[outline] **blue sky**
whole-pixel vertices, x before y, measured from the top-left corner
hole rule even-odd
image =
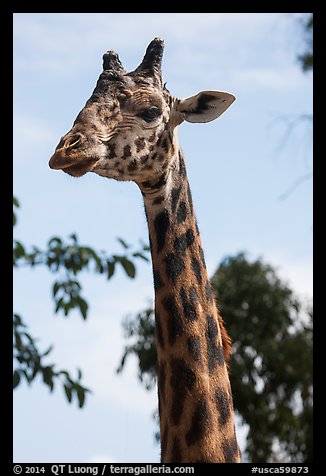
[[[49,237],[77,232],[81,242],[109,252],[121,251],[115,237],[121,236],[136,246],[140,239],[147,242],[147,230],[141,195],[135,184],[110,181],[92,174],[76,179],[48,169],[48,161],[61,136],[70,129],[75,118],[91,94],[102,68],[102,54],[109,49],[117,51],[126,69],[133,70],[142,59],[147,44],[156,36],[164,37],[163,75],[171,94],[184,98],[205,89],[229,90],[238,99],[222,117],[208,124],[181,124],[179,135],[185,158],[209,273],[213,273],[223,257],[245,250],[250,258],[261,257],[278,269],[280,275],[304,300],[312,296],[312,180],[303,181],[284,201],[279,199],[298,178],[312,171],[311,123],[300,122],[285,140],[288,125],[300,115],[312,113],[312,77],[302,73],[295,59],[302,47],[297,13],[192,14],[89,13],[51,14],[20,13],[14,15],[14,193],[22,203],[14,236],[25,243],[44,246]],[[130,280],[121,271],[109,282],[98,276],[84,275],[82,279],[85,294],[91,305],[87,323],[83,322],[77,313],[67,319],[54,314],[51,299],[52,276],[44,270],[20,270],[14,273],[14,310],[22,315],[44,349],[52,342],[55,346],[51,360],[73,372],[78,366],[84,370],[84,383],[94,390],[82,411],[68,403],[59,387],[51,396],[39,381],[29,390],[24,383],[14,394],[14,462],[159,462],[159,449],[154,440],[155,425],[152,418],[156,405],[156,392],[147,393],[137,382],[136,363],[131,358],[123,375],[115,376],[124,345],[121,324],[123,318],[146,307],[153,297],[151,270],[149,265],[139,263],[136,280]],[[245,431],[238,425],[240,444],[244,445]]]

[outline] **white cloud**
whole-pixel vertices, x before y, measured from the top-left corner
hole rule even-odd
[[[31,115],[23,114],[14,114],[13,129],[14,135],[13,133],[14,140],[13,144],[14,150],[14,157],[15,165],[27,165],[33,163],[34,167],[36,163],[44,162],[44,158],[40,151],[43,147],[47,148],[50,144],[54,148],[58,141],[58,136],[51,126],[39,118]]]
[[[293,59],[295,48],[286,54],[279,44],[284,43],[294,29],[294,25],[285,14],[275,13],[202,13],[198,14],[186,13],[84,13],[26,14],[14,14],[14,51],[15,74],[27,73],[32,74],[42,74],[43,76],[71,78],[87,72],[99,71],[102,53],[109,48],[118,52],[127,70],[135,68],[141,59],[147,44],[155,35],[165,38],[164,78],[172,82],[175,94],[180,96],[193,94],[194,85],[200,89],[214,85],[221,89],[251,90],[257,88],[289,91],[293,87],[297,88],[302,86],[303,76]],[[262,37],[272,38],[267,50],[268,58],[262,65],[262,55],[257,47],[262,41]],[[290,64],[287,54],[291,56],[294,63]]]
[[[124,62],[124,55],[143,53],[145,46],[155,36],[162,36],[166,41],[166,49],[169,54],[169,60],[178,68],[190,61],[195,71],[200,69],[201,62],[208,61],[213,67],[218,67],[222,54],[232,63],[242,61],[255,51],[249,45],[261,35],[282,23],[283,14],[213,13],[202,13],[198,14],[186,13],[107,13],[27,14],[14,14],[14,45],[24,43],[24,53],[13,57],[17,70],[41,71],[51,73],[55,72],[69,75],[72,71],[83,70],[89,66],[91,56],[108,49],[117,50]],[[126,67],[133,68],[138,65],[130,65]],[[240,35],[234,35],[234,31],[238,31]],[[94,62],[99,59],[94,57]]]
[[[279,275],[286,281],[287,281],[292,289],[304,299],[311,299],[313,295],[313,270],[312,261],[305,261],[291,262],[288,257],[283,257],[278,259],[278,263],[282,263],[282,265],[277,267]]]
[[[87,461],[86,460],[86,464],[90,464],[111,463],[118,463],[118,461],[117,461],[109,455],[105,455],[101,454],[99,455],[95,455],[92,457]]]
[[[258,255],[251,253],[247,253],[248,260],[251,262],[257,259],[262,259],[263,262],[270,265],[275,269],[277,274],[294,292],[296,294],[303,299],[311,299],[313,295],[313,270],[312,259],[304,258],[293,258],[289,255],[281,254],[277,254],[273,252],[266,252],[262,255]],[[211,277],[216,270],[216,261],[207,260],[207,264],[209,275]]]
[[[270,68],[266,67],[255,67],[247,69],[241,69],[234,74],[230,84],[231,86],[236,85],[237,89],[252,90],[256,88],[263,88],[267,90],[286,90],[290,91],[294,88],[300,88],[306,80],[298,68],[294,65]]]
[[[51,140],[55,140],[54,135],[49,127],[37,119],[26,115],[14,115],[13,127],[14,137],[14,143],[15,163],[20,158],[22,158],[26,164],[26,156],[28,159],[28,155],[25,151],[31,147],[35,148],[36,144],[39,150],[40,144],[43,144]]]
[[[128,359],[123,372],[116,376],[116,368],[118,367],[123,351],[123,347],[127,341],[123,341],[122,334],[121,319],[115,319],[110,310],[110,316],[95,314],[91,328],[91,336],[89,336],[89,345],[83,349],[83,368],[87,377],[88,385],[94,390],[96,397],[104,402],[109,402],[116,404],[134,412],[148,416],[148,412],[156,409],[157,401],[156,390],[149,392],[144,389],[137,380],[137,366],[136,359],[132,358]],[[140,307],[133,306],[132,299],[129,297],[130,308],[140,309]],[[112,303],[110,299],[110,308]]]
[[[292,289],[296,295],[300,297],[304,300],[306,299],[310,300],[313,295],[313,268],[312,255],[310,258],[308,253],[307,255],[300,257],[296,252],[290,253],[292,252],[285,253],[281,251],[277,252],[273,250],[258,255],[253,253],[249,253],[248,256],[249,261],[253,261],[260,258],[264,263],[272,266],[275,270],[280,279]]]
[[[30,14],[20,13],[14,15],[14,30],[16,39],[25,38],[31,46],[48,51],[69,50],[70,55],[77,48],[87,49],[104,41],[113,39],[114,44],[119,44],[129,49],[133,49],[145,39],[154,32],[157,37],[162,33],[168,34],[174,40],[180,40],[186,43],[190,40],[209,41],[208,35],[217,35],[227,40],[234,37],[234,29],[241,29],[241,35],[250,34],[254,36],[261,33],[269,26],[274,27],[283,18],[282,14],[204,13],[195,14],[189,13],[91,13],[84,14],[80,13]],[[76,36],[76,31],[83,31],[84,37]],[[205,33],[206,39],[200,38],[201,33]],[[38,43],[41,37],[43,42]],[[69,44],[64,42],[69,39]],[[240,39],[236,38],[237,44]],[[85,38],[89,39],[86,43]]]
[[[54,135],[50,127],[39,120],[39,118],[27,115],[15,114],[13,123],[14,137],[16,137],[18,142],[22,142],[26,143],[26,141],[34,144],[45,141],[52,140]]]

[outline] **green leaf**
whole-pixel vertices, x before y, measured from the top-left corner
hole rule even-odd
[[[136,273],[136,269],[134,265],[131,261],[124,257],[120,257],[120,262],[128,276],[131,278],[134,278]]]
[[[48,241],[48,246],[51,247],[52,247],[52,244],[56,244],[60,246],[62,245],[62,239],[59,237],[55,237],[57,236],[53,237]]]
[[[45,383],[49,386],[51,391],[53,390],[53,370],[51,366],[50,366],[42,368],[42,371],[44,383]]]
[[[136,252],[131,255],[134,257],[138,257],[143,259],[144,261],[149,262],[149,258],[143,254],[139,252]]]
[[[22,369],[20,369],[20,371],[23,375],[24,374],[25,377],[28,384],[29,385],[30,385],[31,379],[31,378],[28,374],[26,370]]]
[[[115,262],[113,261],[109,261],[108,259],[107,263],[108,271],[108,279],[109,279],[113,276],[115,269]]]
[[[125,242],[122,238],[118,237],[117,239],[124,248],[126,249],[130,248],[130,245],[127,244],[126,241]]]
[[[20,375],[18,371],[16,369],[13,374],[13,388],[15,388],[19,385],[20,381]]]
[[[48,351],[46,351],[42,354],[42,358],[43,357],[47,356],[53,349],[53,346],[52,345],[46,350]]]
[[[73,401],[72,400],[72,387],[67,385],[68,384],[64,384],[64,387],[65,393],[69,402]]]
[[[57,371],[57,375],[65,375],[68,380],[69,378],[69,374],[66,370],[62,370],[58,372]]]
[[[86,252],[89,258],[90,256],[94,260],[96,265],[96,269],[99,273],[103,273],[104,272],[104,268],[101,259],[93,249],[89,247],[84,247],[82,248],[85,254]]]
[[[79,402],[79,407],[82,408],[84,404],[85,400],[85,392],[84,388],[78,385],[75,386],[77,394],[77,395]]]
[[[63,307],[64,315],[67,316],[69,312],[74,306],[74,301],[72,298],[69,304],[69,302],[63,304],[65,305],[61,306]]]
[[[13,323],[14,327],[25,327],[27,326],[23,323],[21,318],[20,315],[14,313],[13,316],[14,316]]]
[[[77,235],[74,233],[73,233],[69,235],[69,239],[70,237],[74,243],[77,243],[78,241]]]
[[[13,207],[19,208],[20,206],[19,202],[14,196],[13,198]],[[16,214],[13,211],[13,226],[15,226],[17,222]]]
[[[32,381],[40,370],[41,370],[40,363],[40,359],[36,359],[38,360],[34,362],[34,366],[32,374],[30,380]]]
[[[20,350],[22,347],[22,343],[21,336],[18,331],[14,333],[15,337],[15,344],[17,349]]]
[[[25,249],[23,245],[18,241],[16,240],[14,240],[14,251],[15,257],[16,259],[21,257],[25,256]]]
[[[82,371],[79,369],[77,369],[78,373],[78,380],[81,380],[82,376]]]
[[[22,335],[23,335],[29,340],[32,345],[34,345],[34,339],[26,332],[22,333]]]
[[[60,308],[63,307],[63,298],[61,297],[57,302],[56,304],[55,313],[57,313]]]
[[[101,261],[99,261],[96,265],[96,267],[97,271],[101,274],[103,273],[105,268],[104,267]]]
[[[84,299],[79,296],[77,299],[78,304],[80,309],[80,311],[82,315],[84,320],[87,318],[88,304]]]
[[[55,297],[58,291],[62,285],[60,282],[55,282],[53,285],[52,293],[53,291],[53,297]]]

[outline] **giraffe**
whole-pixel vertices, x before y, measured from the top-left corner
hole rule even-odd
[[[216,91],[204,91],[182,100],[171,95],[162,80],[161,66],[164,44],[161,38],[151,40],[141,64],[134,71],[126,72],[117,54],[110,50],[103,55],[103,69],[92,95],[78,115],[71,130],[61,138],[49,163],[50,169],[59,169],[72,176],[79,177],[91,171],[106,178],[136,182],[142,194],[149,232],[153,271],[157,352],[158,399],[160,421],[161,463],[240,462],[240,454],[235,433],[233,405],[228,372],[228,361],[231,349],[231,344],[218,311],[208,277],[182,151],[178,143],[177,128],[184,120],[191,123],[211,121],[218,117],[231,105],[235,98],[232,94]]]

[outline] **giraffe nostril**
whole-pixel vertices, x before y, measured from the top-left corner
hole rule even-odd
[[[82,134],[78,133],[77,134],[73,134],[73,135],[67,138],[64,144],[64,147],[68,149],[69,148],[75,148],[79,147],[83,137]]]

